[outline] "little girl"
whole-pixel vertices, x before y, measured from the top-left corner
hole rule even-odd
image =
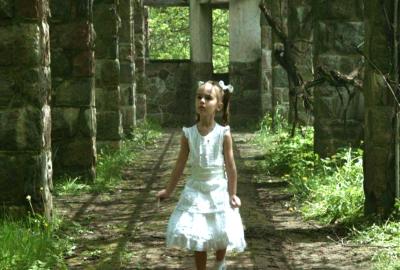
[[[230,129],[227,125],[229,117],[229,102],[233,86],[225,86],[223,82],[208,81],[204,83],[200,81],[196,96],[197,124],[189,128],[183,128],[180,152],[168,186],[156,194],[159,199],[164,199],[170,197],[175,188],[189,158],[190,173],[179,201],[169,220],[167,231],[166,242],[168,247],[176,246],[195,252],[195,263],[198,270],[206,269],[207,251],[215,251],[216,257],[216,269],[226,269],[225,262],[225,254],[227,250],[243,251],[246,246],[241,218],[238,209],[242,203],[236,194],[237,184],[237,174],[234,159]],[[216,123],[214,119],[217,112],[223,110],[222,122],[223,126]]]

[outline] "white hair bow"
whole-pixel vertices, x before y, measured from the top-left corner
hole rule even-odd
[[[229,84],[228,85],[224,85],[226,84],[221,80],[219,82],[220,87],[225,91],[229,91],[229,93],[233,93],[234,88],[233,87],[233,86]]]

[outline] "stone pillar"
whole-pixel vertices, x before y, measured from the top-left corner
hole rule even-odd
[[[278,114],[288,120],[289,104],[289,93],[287,72],[285,70],[278,62],[274,55],[274,50],[283,48],[283,45],[276,35],[273,33],[271,33],[272,39],[272,64],[271,62],[272,70],[272,106],[274,123],[277,118],[276,114]],[[284,32],[287,34],[287,0],[275,1],[277,0],[266,0],[268,1],[272,16],[276,18]]]
[[[97,148],[108,147],[114,149],[119,149],[123,133],[122,120],[122,116],[120,108],[121,104],[121,96],[119,84],[120,70],[118,43],[118,33],[120,25],[120,18],[118,14],[118,0],[107,0],[103,1],[95,1],[93,9],[94,21],[94,26],[96,33],[96,48],[95,52],[96,60],[96,89],[97,133]]]
[[[53,84],[52,101],[52,116],[53,122],[52,129],[53,155],[55,176],[67,175],[81,177],[88,180],[93,180],[95,176],[96,150],[95,136],[96,130],[94,84],[94,36],[92,20],[92,8],[91,1],[83,1],[79,4],[74,1],[64,1],[50,0],[52,14],[51,23],[51,32],[52,80]]]
[[[390,74],[390,80],[394,81],[394,75],[399,76],[399,74],[393,74],[393,44],[392,36],[387,34],[390,33],[382,5],[386,5],[386,10],[393,10],[394,0],[371,0],[365,2],[365,15],[366,37],[365,51],[366,55],[376,66],[381,72],[366,64],[364,84],[365,106],[365,136],[364,165],[364,180],[365,202],[364,209],[366,214],[377,214],[383,217],[387,217],[391,210],[394,204],[395,188],[395,150],[394,146],[395,132],[394,122],[395,114],[395,102],[393,96],[384,81],[380,72],[384,74]],[[394,15],[389,15],[390,22]]]
[[[262,115],[261,96],[261,83],[259,67],[260,67],[261,47],[261,30],[259,21],[260,15],[260,10],[258,6],[259,0],[250,0],[246,1],[231,1],[229,5],[229,14],[230,58],[230,83],[236,88],[231,102],[232,124],[256,124]]]
[[[119,12],[121,19],[121,27],[119,33],[119,48],[120,70],[121,68],[120,77],[121,105],[123,129],[125,135],[129,135],[136,123],[136,117],[135,98],[136,86],[134,73],[135,73],[134,55],[133,16],[133,0],[120,0],[119,8]]]
[[[206,4],[200,4],[200,1],[196,0],[190,0],[190,16],[189,20],[190,28],[191,63],[192,61],[191,72],[191,87],[187,90],[190,91],[189,97],[192,102],[187,110],[191,113],[187,117],[189,122],[193,123],[196,114],[194,105],[195,99],[195,94],[198,87],[198,82],[211,80],[213,71],[212,58],[212,9],[210,5]]]
[[[261,60],[260,64],[261,78],[261,101],[262,105],[261,109],[263,115],[267,114],[272,115],[273,113],[273,104],[272,99],[273,95],[272,90],[272,35],[271,28],[266,21],[265,16],[260,16],[261,38]]]
[[[142,121],[146,119],[147,110],[146,99],[145,74],[146,45],[145,32],[144,9],[143,4],[143,0],[134,0],[134,29],[135,63],[136,92],[136,117],[138,121]]]
[[[42,214],[50,220],[52,213],[52,169],[51,146],[51,112],[49,104],[51,87],[49,28],[47,20],[49,15],[49,1],[44,0],[40,1],[0,1],[0,138],[0,194],[1,212],[13,215],[24,214],[26,210],[30,209],[27,197],[29,198],[36,212]]]
[[[334,1],[313,1],[313,9],[318,12],[314,13],[315,17],[314,34],[314,69],[321,65],[329,69],[337,70],[343,73],[348,74],[361,65],[362,60],[359,54],[354,51],[353,44],[361,44],[364,40],[363,5],[363,1],[359,0],[336,0]],[[356,91],[356,95],[351,102],[347,110],[346,109],[349,98],[346,89],[338,89],[341,93],[343,103],[336,89],[326,83],[319,86],[314,89],[314,148],[316,152],[322,156],[328,156],[334,154],[338,148],[350,145],[358,146],[363,136],[363,98],[359,91],[355,90],[350,87],[350,91]]]
[[[312,66],[312,23],[311,0],[290,0],[287,2],[288,6],[288,20],[287,24],[288,28],[288,37],[297,50],[298,51],[293,51],[292,56],[298,70],[298,72],[302,77],[304,81],[313,81]],[[307,114],[303,105],[303,99],[300,97],[297,98],[297,105],[296,103],[295,93],[291,94],[289,92],[289,122],[293,122],[295,115],[295,110],[297,106],[298,118],[299,124],[312,124],[311,117]]]

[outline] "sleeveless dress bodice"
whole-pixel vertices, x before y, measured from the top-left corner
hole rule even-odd
[[[216,124],[214,128],[207,135],[203,136],[199,133],[196,125],[189,128],[183,128],[183,132],[189,143],[189,152],[188,165],[189,175],[182,195],[177,207],[182,210],[194,212],[207,213],[222,211],[228,206],[229,200],[227,190],[227,180],[224,167],[223,144],[223,138],[225,133],[229,130],[229,126],[224,127],[220,125]]]

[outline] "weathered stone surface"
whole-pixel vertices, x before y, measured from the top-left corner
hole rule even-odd
[[[90,50],[86,50],[88,51],[82,51],[73,58],[73,75],[77,77],[90,77],[94,75],[95,70],[94,51]]]
[[[0,171],[0,198],[5,211],[7,211],[7,207],[14,206],[21,206],[27,210],[30,210],[25,196],[30,195],[33,206],[38,210],[47,216],[51,216],[52,204],[51,192],[52,186],[52,172],[51,151],[45,151],[34,153],[27,153],[21,152],[10,155],[10,152],[2,152],[0,154],[0,164],[2,164]]]
[[[195,90],[191,90],[190,71],[191,62],[185,61],[173,61],[161,60],[159,61],[152,61],[147,64],[147,78],[146,83],[148,91],[147,108],[148,117],[155,119],[163,124],[174,125],[181,125],[189,123],[188,114],[193,106],[194,102],[194,96]]]
[[[42,19],[43,17],[48,15],[49,11],[49,2],[46,0],[16,0],[14,1],[15,9],[15,13],[17,17],[20,17],[30,19]]]
[[[15,26],[11,25],[7,25],[5,26],[0,26],[0,37],[1,35],[0,44],[0,66],[5,66],[10,65],[14,63],[14,57],[12,52],[15,50],[14,47],[16,38],[14,32]]]
[[[122,134],[123,132],[121,122],[122,124],[122,114],[118,111],[97,111],[96,118],[97,116],[97,138],[98,142],[110,140],[109,141],[115,140],[117,141],[122,139]]]
[[[317,47],[318,54],[330,53],[345,54],[354,54],[355,52],[354,46],[361,44],[364,40],[364,22],[353,22],[349,21],[345,22],[331,21],[320,21],[317,25],[315,42],[319,43]]]
[[[14,2],[13,0],[2,0],[4,1],[0,1],[0,19],[12,18],[13,14],[13,10]]]
[[[316,19],[341,20],[350,20],[348,21],[354,20],[358,21],[363,18],[363,11],[364,1],[360,0],[349,1],[333,0],[321,0],[313,1],[313,8],[319,12],[314,12]]]
[[[102,111],[118,111],[120,107],[121,102],[121,98],[119,89],[114,89],[114,88],[107,90],[109,89],[103,88],[99,88],[97,89],[96,90],[96,106],[97,110]]]
[[[365,199],[364,210],[366,214],[374,214],[386,218],[391,213],[395,200],[395,147],[394,143],[395,139],[395,103],[392,95],[383,81],[381,75],[368,64],[365,71],[364,83],[365,103],[366,107],[365,114],[365,140],[364,163],[364,183]],[[386,1],[372,0],[365,2],[366,12],[366,42],[365,47],[366,57],[372,61],[380,71],[387,75],[389,80],[394,81],[394,76],[398,76],[398,74],[393,74],[392,39],[387,33],[387,21],[383,12],[384,9],[389,10],[393,7],[395,1]]]
[[[57,177],[64,175],[76,176],[91,180],[95,178],[95,134],[96,130],[95,111],[95,94],[94,90],[95,84],[94,74],[95,70],[94,61],[94,44],[95,34],[92,22],[92,0],[77,1],[71,0],[51,0],[53,15],[51,19],[52,72],[53,86],[52,96],[53,114],[53,129],[52,133],[53,143],[53,155],[55,159],[55,173]],[[82,151],[74,149],[82,145]]]
[[[0,201],[4,214],[17,214],[13,209],[18,209],[24,212],[29,209],[26,198],[29,194],[35,212],[39,213],[50,219],[52,214],[52,199],[51,195],[52,183],[52,169],[50,127],[51,112],[50,111],[49,100],[51,84],[50,71],[49,33],[48,32],[47,17],[49,13],[48,1],[44,0],[27,1],[23,0],[12,1],[2,0],[0,4],[0,97]]]
[[[34,150],[39,151],[45,147],[43,137],[45,132],[43,124],[43,114],[41,109],[30,107],[24,107],[20,108],[16,108],[11,110],[4,110],[0,111],[0,117],[1,121],[0,126],[0,148],[9,151],[15,150],[24,151],[32,151]]]
[[[119,17],[117,11],[117,7],[114,3],[116,2],[108,3],[101,3],[95,2],[93,10],[93,15],[96,32],[96,36],[101,39],[103,37],[110,37],[117,36],[118,32],[119,22]]]
[[[58,171],[58,174],[63,175],[61,174],[65,173],[71,176],[78,176],[87,179],[94,179],[95,175],[96,154],[95,141],[94,137],[90,138],[77,138],[75,137],[73,141],[64,141],[56,144],[53,150],[54,160],[54,170]]]
[[[91,78],[83,78],[79,79],[70,81],[66,80],[62,83],[54,90],[52,99],[55,106],[68,106],[73,107],[90,106],[94,106],[94,80]]]
[[[341,0],[333,1],[322,1],[330,4],[321,7],[321,1],[313,1],[313,6],[314,10],[319,10],[319,14],[314,24],[314,65],[315,69],[320,66],[348,74],[363,64],[361,57],[353,50],[353,44],[359,44],[363,42],[364,24],[360,15],[362,12],[362,7],[358,6],[358,0],[347,1]],[[362,130],[363,122],[363,98],[361,93],[349,85],[350,91],[355,92],[353,99],[349,102],[349,96],[346,89],[336,88],[325,83],[314,88],[314,111],[315,121],[314,128],[315,132],[314,141],[314,149],[322,156],[326,156],[334,154],[338,148],[351,145],[358,146],[362,139],[363,134]],[[348,13],[350,9],[353,13]]]

